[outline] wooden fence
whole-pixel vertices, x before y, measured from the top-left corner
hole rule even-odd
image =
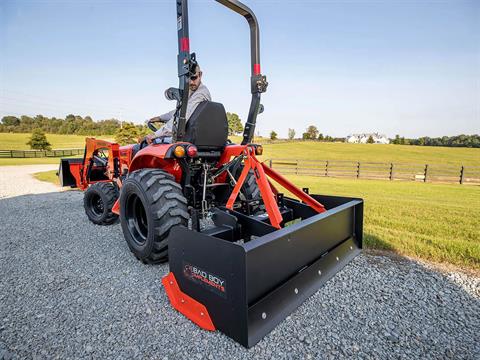
[[[52,150],[48,151],[40,150],[0,150],[0,158],[31,158],[54,157],[62,157],[76,155],[83,155],[85,149],[64,149],[60,150]]]
[[[283,174],[303,175],[329,177],[339,177],[364,179],[397,180],[405,180],[427,182],[470,184],[480,185],[480,166],[459,166],[440,164],[391,163],[348,161],[309,160],[303,159],[271,159],[266,161],[269,166]]]

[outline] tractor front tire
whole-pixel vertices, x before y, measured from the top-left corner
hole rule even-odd
[[[172,228],[176,226],[187,226],[189,218],[187,200],[183,195],[181,186],[176,182],[171,174],[159,169],[142,169],[130,173],[123,184],[120,199],[120,219],[124,236],[131,251],[142,262],[151,264],[167,262],[168,258],[168,237]]]
[[[118,215],[112,212],[113,206],[118,198],[118,191],[116,186],[110,182],[97,182],[90,186],[84,193],[84,208],[87,216],[90,221],[98,225],[109,225],[114,223],[118,220]]]

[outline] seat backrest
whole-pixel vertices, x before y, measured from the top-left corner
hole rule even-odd
[[[205,101],[199,104],[187,122],[185,136],[184,140],[195,144],[199,150],[214,150],[221,149],[226,145],[228,137],[228,123],[225,110],[222,104],[209,101]]]

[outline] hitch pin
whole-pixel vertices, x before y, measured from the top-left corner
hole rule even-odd
[[[202,206],[202,217],[205,219],[207,207],[208,205],[206,199],[206,195],[207,179],[208,165],[204,164],[203,166],[204,170],[204,179],[203,190],[201,206]]]

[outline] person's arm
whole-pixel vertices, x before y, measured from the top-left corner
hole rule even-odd
[[[159,129],[154,133],[155,137],[159,137],[170,136],[172,135],[173,119],[173,115],[167,122],[164,126]]]
[[[175,109],[171,111],[154,118],[150,119],[150,121],[155,122],[155,119],[159,118],[158,119],[166,122],[164,126],[157,130],[151,138],[153,138],[161,136],[171,136],[173,120],[173,117],[175,113]]]
[[[166,113],[159,116],[157,117],[164,121],[168,121],[172,119],[175,113],[175,110],[173,110],[171,111]]]

